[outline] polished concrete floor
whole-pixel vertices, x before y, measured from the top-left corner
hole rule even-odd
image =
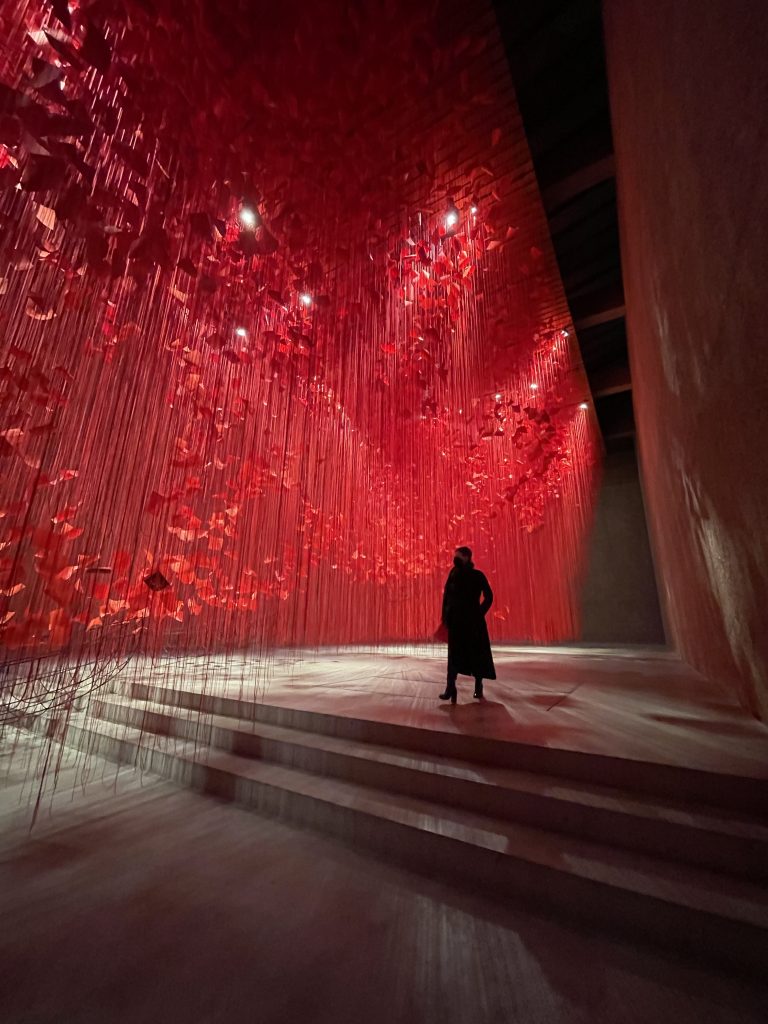
[[[0,1022],[31,1022],[257,1021],[261,1024],[304,1022],[431,1022],[576,1024],[750,1024],[768,1020],[768,990],[659,953],[572,927],[414,875],[320,837],[88,756],[8,730],[0,758]],[[460,703],[452,708],[436,700],[444,679],[443,650],[437,648],[282,652],[264,660],[248,656],[135,659],[110,683],[115,690],[134,681],[212,692],[334,714],[767,778],[768,729],[745,714],[725,690],[701,677],[664,650],[495,648],[499,680],[488,684],[483,705],[471,700],[471,680],[460,680]]]
[[[498,680],[486,684],[486,700],[481,704],[472,700],[472,679],[459,679],[459,702],[454,708],[436,699],[445,681],[445,649],[434,647],[281,652],[262,662],[250,655],[206,656],[133,661],[114,681],[114,685],[136,681],[256,699],[304,709],[446,731],[472,734],[768,779],[768,728],[745,713],[730,693],[716,683],[707,680],[666,650],[651,648],[519,648],[496,646],[494,650]]]
[[[768,990],[559,924],[402,871],[313,834],[268,821],[242,810],[70,751],[63,753],[56,790],[45,792],[31,833],[34,787],[26,766],[40,763],[39,748],[21,733],[12,757],[10,743],[0,761],[0,1019],[6,1024],[138,1024],[252,1021],[261,1024],[439,1024],[649,1024],[764,1024],[768,1007]]]

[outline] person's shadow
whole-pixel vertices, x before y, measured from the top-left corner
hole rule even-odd
[[[581,730],[572,725],[557,724],[553,721],[526,721],[525,705],[521,705],[520,712],[516,716],[505,702],[485,698],[481,700],[462,700],[460,696],[459,703],[454,705],[447,702],[440,709],[450,722],[450,730],[483,738],[548,747],[564,746],[569,747],[568,738],[572,742]]]

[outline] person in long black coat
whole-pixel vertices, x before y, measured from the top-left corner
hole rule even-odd
[[[440,694],[440,700],[457,701],[456,679],[459,674],[474,676],[475,681],[474,698],[483,699],[483,679],[496,679],[495,669],[486,622],[486,616],[493,601],[493,593],[485,575],[473,565],[471,548],[459,547],[455,551],[453,568],[450,572],[444,590],[442,610],[442,621],[448,631],[448,666],[446,691]]]

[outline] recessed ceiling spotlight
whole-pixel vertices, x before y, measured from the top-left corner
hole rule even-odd
[[[460,213],[452,198],[448,198],[448,202],[444,222],[447,229],[455,228],[460,219]]]
[[[537,390],[539,386],[538,383],[534,382],[530,384],[530,389],[535,390]]]
[[[247,337],[247,331],[244,327],[240,326],[235,329],[235,333],[237,336],[242,338]]]
[[[587,410],[589,406],[587,402],[584,402],[580,403],[579,408],[582,410]]]
[[[246,206],[242,206],[239,212],[239,218],[244,227],[249,228],[256,228],[258,220],[256,212],[251,208]]]
[[[299,297],[299,301],[305,306],[309,307],[312,303],[312,297],[307,293],[302,293]]]

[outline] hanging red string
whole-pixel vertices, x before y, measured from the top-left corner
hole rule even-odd
[[[222,652],[302,645],[425,639],[431,633],[452,548],[469,542],[497,590],[491,629],[496,638],[554,641],[577,635],[579,582],[595,479],[595,430],[584,400],[587,390],[493,13],[487,5],[445,4],[437,12],[401,2],[284,4],[254,22],[243,4],[133,0],[93,4],[0,0],[0,476],[0,640],[6,663],[4,703],[9,713],[80,691],[135,651]]]

